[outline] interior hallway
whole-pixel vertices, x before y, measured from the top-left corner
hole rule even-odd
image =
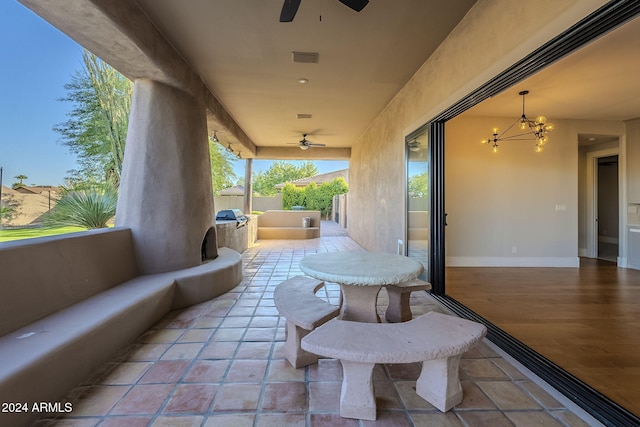
[[[636,415],[640,414],[640,271],[617,268],[616,264],[608,261],[582,258],[580,268],[447,268],[446,275],[447,294],[466,306]]]
[[[284,319],[279,316],[273,301],[273,290],[281,281],[301,273],[298,266],[301,258],[309,254],[328,251],[363,250],[360,246],[337,230],[325,230],[330,236],[301,241],[261,241],[243,254],[244,281],[229,293],[192,307],[172,312],[67,397],[73,404],[73,411],[58,418],[42,418],[36,426],[90,426],[251,427],[285,426],[289,427],[392,426],[505,427],[543,425],[547,427],[582,427],[588,425],[577,415],[582,413],[551,390],[546,390],[523,374],[485,342],[463,356],[460,369],[465,400],[448,413],[442,413],[414,394],[415,381],[420,372],[419,364],[379,365],[375,370],[374,380],[378,409],[378,421],[362,421],[340,418],[339,399],[342,375],[340,362],[322,358],[318,364],[299,369],[293,369],[283,357]],[[412,296],[412,310],[417,316],[429,310],[443,310],[427,293],[419,292]],[[328,284],[319,294],[337,305],[340,287]],[[383,313],[386,307],[386,293],[381,291],[378,312]]]

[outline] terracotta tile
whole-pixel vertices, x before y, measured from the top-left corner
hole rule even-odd
[[[213,333],[213,329],[191,329],[182,334],[178,340],[178,342],[183,343],[198,343],[207,342]]]
[[[216,383],[221,382],[224,375],[229,365],[229,360],[198,360],[193,363],[193,365],[184,377],[183,381],[195,383]]]
[[[491,410],[496,408],[495,404],[491,401],[475,383],[468,381],[462,381],[461,383],[463,390],[463,401],[455,407],[458,409],[484,409]]]
[[[306,423],[306,416],[303,414],[273,414],[263,413],[258,416],[256,427],[280,427],[284,426],[289,427],[305,427]]]
[[[490,360],[511,378],[515,380],[523,380],[527,379],[526,375],[525,375],[519,370],[511,364],[502,358],[491,358]]]
[[[104,420],[100,427],[147,427],[152,419],[152,417],[130,416],[123,417],[119,416],[117,417],[109,417]]]
[[[229,311],[228,315],[231,316],[253,316],[255,310],[255,306],[246,307],[240,306],[236,306],[238,307],[234,307]]]
[[[218,386],[211,384],[182,384],[177,387],[168,403],[166,405],[162,412],[165,413],[207,413],[215,396]]]
[[[278,326],[279,318],[278,316],[257,316],[259,317],[254,317],[250,324],[251,327],[256,328],[272,328]]]
[[[386,382],[374,381],[374,392],[376,403],[378,409],[404,409],[400,399],[399,400],[398,394],[392,382]]]
[[[404,412],[392,411],[382,411],[378,408],[377,415],[377,419],[374,421],[362,420],[360,424],[364,427],[373,426],[396,427],[412,427],[411,421],[409,420],[408,415]]]
[[[562,424],[547,413],[543,411],[533,411],[517,412],[505,412],[506,417],[510,419],[517,427],[535,427],[539,426],[550,427],[562,427]]]
[[[129,354],[128,359],[130,361],[155,361],[159,359],[170,346],[172,344],[160,343],[148,343],[146,344],[140,344],[133,352]]]
[[[276,331],[276,328],[247,328],[246,334],[243,339],[245,341],[264,341],[273,342]]]
[[[394,384],[403,403],[408,410],[422,410],[435,409],[432,405],[422,398],[416,393],[416,381],[396,381]]]
[[[152,364],[151,362],[126,362],[118,364],[111,372],[110,371],[100,383],[105,384],[113,385],[122,384],[120,385],[129,384],[135,384]]]
[[[510,378],[490,360],[492,359],[462,359],[460,365],[460,367],[471,377],[477,379],[490,380],[506,380]]]
[[[305,381],[305,369],[303,368],[297,369],[292,367],[288,361],[276,359],[278,360],[270,360],[267,381],[272,382],[299,381]]]
[[[131,386],[96,386],[84,388],[79,397],[73,401],[73,416],[84,416],[103,415],[107,414],[120,399],[130,390]]]
[[[235,384],[223,384],[217,391],[213,406],[213,411],[228,411],[226,412],[256,410],[261,389],[261,384],[233,383]]]
[[[242,359],[268,359],[271,353],[272,342],[241,342],[237,352],[236,357]]]
[[[588,427],[589,424],[584,421],[579,417],[575,414],[567,410],[560,411],[552,411],[552,413],[556,418],[560,420],[566,424],[566,426],[573,427]]]
[[[225,382],[248,382],[261,383],[264,379],[268,362],[267,360],[243,360],[236,359],[232,363],[228,373],[225,378]]]
[[[204,420],[204,416],[164,416],[162,417],[158,417],[151,425],[151,427],[200,427]]]
[[[163,360],[173,360],[188,359],[192,359],[196,358],[204,346],[204,343],[184,343],[180,344],[175,344],[170,347],[163,355],[160,359]]]
[[[142,337],[141,342],[146,343],[174,343],[185,330],[179,329],[161,329],[159,330],[152,330],[147,333]]]
[[[240,341],[245,333],[246,329],[244,328],[220,328],[212,335],[211,341]]]
[[[563,408],[563,405],[551,395],[539,386],[531,381],[527,380],[525,381],[519,381],[518,384],[528,392],[535,399],[544,407],[550,409],[556,409]]]
[[[491,381],[487,382],[484,381],[476,383],[482,390],[496,405],[500,409],[505,410],[542,409],[532,398],[511,382],[507,381]]]
[[[342,382],[311,382],[309,385],[309,412],[328,412],[339,413],[340,398]]]
[[[247,316],[243,317],[227,317],[222,321],[221,328],[234,328],[247,327],[251,321],[252,317]]]
[[[253,427],[254,425],[255,414],[224,414],[220,415],[214,414],[208,418],[206,423],[203,427]]]
[[[304,411],[307,409],[307,392],[305,383],[296,382],[290,383],[269,383],[266,385],[262,402],[262,410],[271,411],[289,412]]]
[[[49,427],[53,425],[57,427],[92,427],[97,426],[101,419],[99,418],[62,418],[64,419],[48,420],[44,420],[31,427]]]
[[[319,359],[317,364],[310,365],[308,368],[309,381],[342,381],[342,366],[339,360],[333,359]]]
[[[280,314],[279,313],[275,307],[266,307],[258,306],[256,309],[254,316],[277,316]]]
[[[310,414],[310,427],[356,427],[359,425],[357,420],[353,419],[343,418],[336,414]]]
[[[438,412],[431,413],[409,413],[416,427],[465,427],[453,412],[442,413]]]
[[[227,359],[233,357],[238,347],[239,343],[235,341],[225,341],[221,342],[213,341],[206,345],[198,356],[199,359]]]
[[[487,426],[496,427],[513,427],[513,423],[501,412],[497,411],[457,411],[456,413],[468,427],[483,427]]]
[[[201,316],[193,323],[192,327],[197,328],[215,328],[219,326],[222,322],[223,318],[219,317]]]
[[[180,379],[184,374],[190,363],[188,360],[177,360],[175,361],[161,361],[157,362],[151,366],[144,376],[140,379],[139,384],[166,383],[174,383],[180,380]]]
[[[387,364],[386,366],[390,375],[393,380],[411,380],[415,381],[419,377],[421,370],[421,363],[411,363],[409,364]]]
[[[155,414],[160,408],[168,396],[174,388],[174,384],[154,384],[152,385],[138,385],[132,388],[115,406],[111,411],[110,414],[120,415],[125,414]]]

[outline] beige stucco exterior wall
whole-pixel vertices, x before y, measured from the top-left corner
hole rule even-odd
[[[404,239],[405,221],[403,213],[405,204],[405,159],[404,136],[411,132],[458,100],[604,4],[604,0],[544,0],[538,1],[480,0],[438,49],[423,65],[356,142],[352,148],[350,166],[350,199],[348,215],[353,219],[349,224],[349,235],[368,250],[396,252],[398,239]]]

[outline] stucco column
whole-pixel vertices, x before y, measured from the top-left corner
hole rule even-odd
[[[116,217],[116,225],[132,228],[136,255],[142,273],[154,273],[186,268],[200,264],[202,259],[202,243],[207,230],[214,225],[210,165],[208,148],[205,107],[187,93],[157,81],[142,79],[135,82]]]
[[[244,214],[251,214],[252,208],[252,158],[245,159],[245,179],[244,202]]]

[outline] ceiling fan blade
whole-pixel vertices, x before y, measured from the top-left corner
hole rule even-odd
[[[307,142],[307,145],[312,146],[314,146],[323,147],[327,145],[320,143]]]
[[[281,13],[280,18],[280,22],[292,22],[296,14],[300,4],[302,0],[284,0],[284,2]]]
[[[341,3],[355,11],[360,12],[367,5],[369,1],[367,0],[339,0]]]

